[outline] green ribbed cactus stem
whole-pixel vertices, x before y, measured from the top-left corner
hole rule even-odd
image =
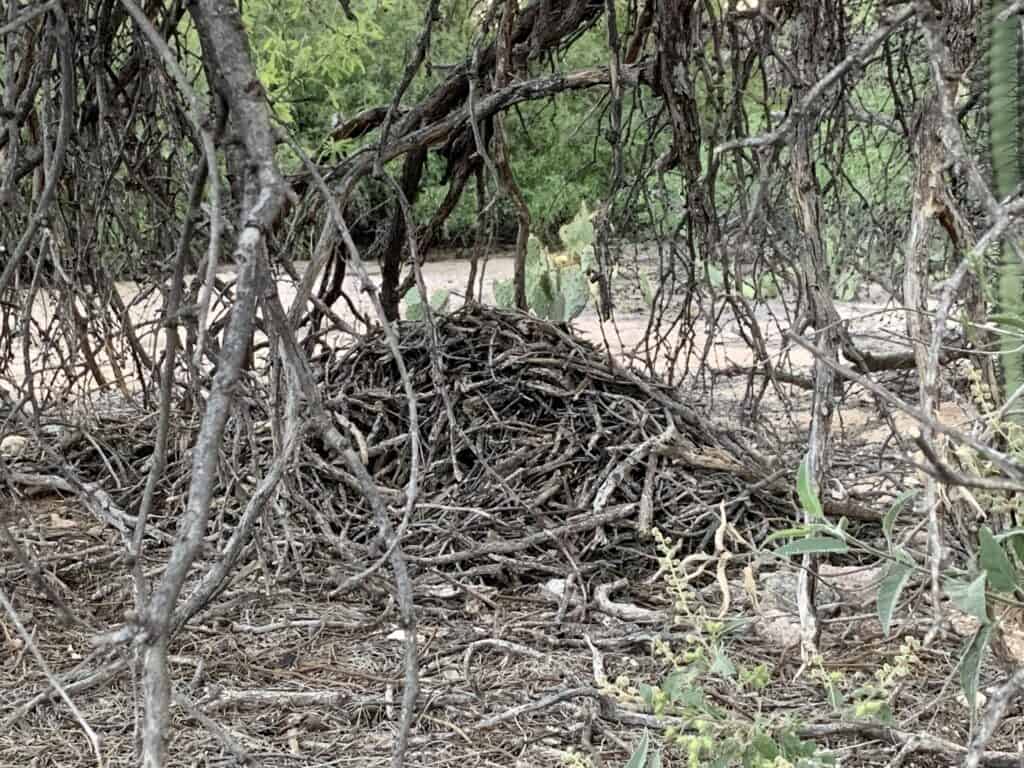
[[[989,28],[988,71],[990,134],[994,190],[997,198],[1004,199],[1015,191],[1021,181],[1020,162],[1019,104],[1020,74],[1018,64],[1018,20],[1015,14],[998,21],[998,15],[1010,5],[1010,0],[992,0],[987,20]],[[1024,316],[1024,265],[1014,249],[1005,241],[1001,244],[996,301],[998,314],[1007,321],[1000,324],[1000,361],[1004,399],[1009,397],[1024,384],[1024,352],[1020,329]],[[1010,410],[1007,419],[1024,427],[1024,402],[1019,401]]]

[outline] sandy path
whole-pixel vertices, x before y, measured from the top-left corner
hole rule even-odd
[[[649,317],[646,311],[618,310],[613,322],[603,324],[594,309],[589,307],[572,325],[580,335],[602,346],[621,359],[630,351],[639,348],[647,335]],[[723,325],[710,340],[705,326],[698,322],[692,340],[691,371],[707,349],[707,363],[714,368],[747,367],[754,363],[754,356],[725,312]],[[450,291],[449,308],[453,309],[461,305],[470,265],[466,260],[447,259],[425,263],[423,272],[429,293],[443,288]],[[159,317],[160,303],[159,295],[134,304],[140,291],[135,283],[124,282],[115,284],[125,304],[132,304],[131,314],[146,349],[156,360],[161,347],[152,332]],[[846,303],[839,306],[840,314],[851,321],[851,330],[867,339],[881,331],[892,334],[882,326],[903,326],[902,313],[877,314],[881,308],[878,304]],[[785,312],[781,302],[773,301],[760,307],[757,314],[770,352],[775,357],[781,353]],[[481,286],[483,302],[493,303],[493,281],[512,279],[513,261],[507,253],[488,258]],[[53,348],[35,344],[31,369],[37,376],[43,375],[59,361]],[[350,275],[345,282],[345,291],[361,313],[373,317],[369,296],[359,290],[359,281]],[[51,296],[42,296],[33,309],[34,320],[45,327],[60,312]],[[7,371],[0,371],[0,386],[20,385],[25,376],[25,365],[20,359]],[[796,372],[807,372],[812,361],[807,353],[798,349],[787,352],[788,363]],[[296,295],[295,286],[289,278],[278,281],[278,291],[284,305],[290,307]],[[108,350],[98,350],[96,356],[102,370],[113,382],[114,374]],[[346,301],[340,299],[333,308],[344,320],[355,321]],[[112,341],[120,353],[126,350],[125,339],[117,338]],[[379,279],[379,268],[372,264],[369,271],[374,279]],[[85,365],[79,352],[74,362],[80,370]],[[677,360],[677,372],[681,372],[688,361]],[[669,336],[674,344],[678,334]],[[221,274],[230,278],[230,269]],[[307,265],[298,264],[300,271]]]

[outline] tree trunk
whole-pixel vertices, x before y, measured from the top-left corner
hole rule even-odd
[[[939,405],[939,381],[938,360],[931,361],[930,348],[933,342],[932,318],[928,304],[930,289],[930,242],[934,221],[940,221],[949,236],[956,253],[965,254],[973,239],[966,224],[959,215],[947,189],[944,176],[947,154],[941,135],[943,125],[942,94],[933,90],[920,110],[911,139],[914,164],[911,218],[905,260],[903,291],[908,336],[911,341],[919,380],[920,409],[933,418]],[[954,102],[960,78],[968,66],[974,45],[970,34],[975,10],[973,1],[945,0],[938,23],[942,24],[950,62],[956,71],[946,73],[945,96]],[[932,606],[937,626],[942,613],[940,575],[944,553],[939,497],[937,481],[930,474],[924,478],[924,491],[918,504],[928,522],[929,557]],[[937,436],[927,424],[921,424],[919,437],[930,445],[934,445]],[[938,454],[942,455],[941,446],[934,446]]]
[[[791,190],[804,246],[800,252],[801,286],[806,312],[798,330],[814,329],[814,340],[821,353],[814,361],[811,417],[806,461],[810,476],[820,489],[830,462],[831,426],[835,405],[836,377],[829,363],[838,364],[838,353],[842,343],[841,322],[833,302],[833,287],[828,265],[827,247],[822,232],[822,210],[819,184],[813,159],[814,143],[820,114],[816,108],[798,118],[791,153]],[[796,76],[792,96],[793,103],[798,103],[820,75],[822,32],[829,9],[823,7],[815,0],[804,0],[796,24]],[[798,582],[798,606],[801,622],[801,650],[805,663],[817,652],[821,628],[815,606],[815,591],[817,575],[817,557],[805,554]],[[841,7],[830,9],[836,13],[842,13]]]
[[[381,259],[381,301],[387,318],[392,321],[399,319],[399,306],[402,297],[400,287],[401,268],[407,230],[400,205],[396,202],[389,226],[388,233]],[[420,183],[427,158],[426,148],[418,148],[407,155],[403,164],[401,188],[410,205],[414,204],[419,194]]]

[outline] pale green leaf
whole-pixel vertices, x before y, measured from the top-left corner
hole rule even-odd
[[[649,712],[653,710],[654,697],[655,689],[650,685],[646,683],[639,683],[638,690],[640,695],[645,704],[646,710]]]
[[[626,768],[645,768],[647,763],[649,747],[649,732],[645,729],[641,735],[640,742],[625,767]]]
[[[797,479],[797,490],[802,508],[813,521],[824,518],[823,509],[811,474],[806,456],[799,465]]]
[[[806,536],[818,527],[808,525],[784,529],[774,532],[767,537],[763,542],[766,544],[779,539],[787,539],[799,536]]]
[[[585,272],[594,269],[596,266],[596,255],[594,247],[591,245],[587,245],[580,250],[579,257],[579,267]]]
[[[641,294],[646,306],[649,308],[653,307],[655,294],[650,281],[646,273],[641,272],[639,278]]]
[[[981,568],[986,572],[989,585],[998,592],[1012,592],[1016,586],[1016,579],[1013,566],[1002,547],[995,539],[991,530],[988,526],[982,526],[979,532],[979,559]]]
[[[589,288],[589,282],[581,269],[573,267],[563,271],[561,284],[562,294],[564,298],[564,311],[561,318],[554,318],[562,322],[568,322],[576,318],[586,307],[590,293]]]
[[[724,679],[731,679],[735,676],[736,670],[735,666],[728,656],[722,648],[716,648],[713,660],[708,670],[712,674]]]
[[[849,547],[844,541],[831,537],[810,537],[793,541],[776,549],[775,554],[785,557],[796,555],[822,553],[845,553],[849,551]]]
[[[973,616],[984,624],[989,623],[985,594],[986,574],[982,573],[969,583],[963,581],[950,579],[943,584],[943,590],[954,604],[967,614]]]
[[[667,695],[670,701],[675,702],[682,698],[689,687],[690,679],[686,672],[680,669],[676,669],[675,671],[666,676],[661,686],[662,691]]]
[[[758,286],[760,297],[764,299],[770,299],[777,298],[780,294],[779,282],[774,273],[769,272],[761,275],[758,279]]]
[[[445,312],[447,309],[450,297],[450,290],[441,288],[436,290],[431,294],[430,303],[431,308],[434,312],[441,313]]]
[[[724,284],[724,275],[722,270],[718,267],[712,264],[713,265],[707,265],[707,272],[711,286],[715,288],[721,288]]]
[[[1024,528],[1016,527],[995,535],[995,540],[1001,543],[1007,541],[1015,554],[1019,563],[1024,563]]]
[[[515,305],[514,285],[512,280],[495,280],[493,283],[493,289],[495,304],[497,307],[506,309],[511,308]]]
[[[1005,330],[1010,328],[1018,330],[1024,331],[1024,317],[1020,317],[1007,313],[998,313],[989,316],[989,321],[995,324],[999,327]]]
[[[406,310],[406,319],[410,321],[419,321],[423,320],[425,315],[422,298],[418,288],[410,291],[407,295],[405,300]]]
[[[878,614],[883,633],[888,638],[893,614],[902,592],[913,570],[909,564],[901,561],[896,561],[890,566],[886,575],[879,586],[877,601]]]
[[[910,490],[903,493],[895,500],[883,518],[882,526],[884,535],[891,548],[892,542],[892,535],[896,521],[899,515],[908,502],[917,495],[918,491],[914,490]]]
[[[982,663],[988,648],[993,624],[982,624],[975,633],[965,651],[960,663],[960,678],[962,689],[971,711],[971,718],[973,721],[976,706],[978,685]]]
[[[561,227],[558,233],[567,250],[580,257],[584,248],[591,245],[594,241],[595,231],[592,221],[592,215],[584,202],[573,220]]]

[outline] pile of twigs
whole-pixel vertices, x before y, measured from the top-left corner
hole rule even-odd
[[[416,398],[422,462],[418,501],[403,544],[412,563],[489,572],[565,572],[567,558],[602,559],[616,546],[634,544],[653,524],[692,551],[710,546],[723,514],[755,539],[768,530],[768,517],[786,513],[790,503],[756,455],[679,399],[679,393],[621,368],[593,347],[556,327],[524,314],[472,306],[438,319],[433,330],[428,323],[408,322],[398,325],[400,347]],[[322,361],[321,389],[338,414],[338,426],[352,434],[378,486],[397,503],[410,477],[411,449],[408,398],[383,333],[373,333],[343,356]],[[352,481],[339,499],[336,482],[315,471],[301,474],[297,482],[304,499],[314,499],[350,519],[354,507],[366,525],[350,527],[349,536],[366,541],[373,536],[372,517]]]
[[[760,541],[776,519],[792,511],[790,491],[756,454],[681,399],[678,392],[620,367],[591,345],[550,324],[521,313],[471,306],[437,319],[436,323],[402,322],[396,328],[418,411],[419,468],[415,506],[404,504],[411,474],[413,438],[406,389],[382,331],[371,333],[343,353],[315,361],[324,403],[360,454],[402,532],[404,552],[415,569],[522,578],[600,566],[655,555],[643,538],[655,526],[691,552],[709,548],[724,514],[735,527]],[[381,553],[377,524],[359,484],[333,452],[312,435],[298,450],[281,486],[271,524],[284,526],[291,549],[347,561],[353,568]],[[154,414],[140,419],[141,402],[129,408],[92,414],[87,431],[39,456],[53,473],[61,470],[50,462],[57,452],[84,482],[108,495],[124,525],[129,526],[144,486],[157,424]],[[229,423],[221,464],[221,484],[211,515],[211,533],[228,536],[254,484],[274,457],[270,397],[253,395],[263,386],[254,376]],[[182,405],[176,417],[152,535],[168,542],[189,486],[189,445],[198,423],[198,409]]]

